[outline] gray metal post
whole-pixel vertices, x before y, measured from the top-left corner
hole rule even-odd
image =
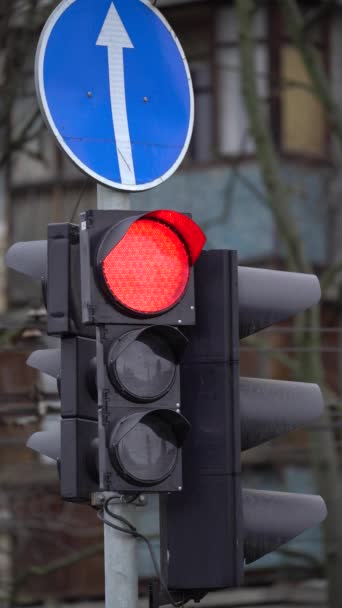
[[[138,578],[136,558],[136,539],[129,535],[114,529],[104,523],[104,550],[105,572],[105,608],[138,608]],[[128,193],[121,191],[117,191],[98,185],[97,190],[97,207],[102,210],[117,209],[130,209],[130,198]],[[135,506],[111,503],[110,508],[116,515],[124,517],[134,524]],[[115,525],[122,525],[117,521],[106,514],[105,518]]]
[[[105,568],[105,608],[137,608],[138,604],[138,578],[136,556],[136,539],[129,535],[119,531],[115,530],[104,523],[104,546]],[[135,507],[130,505],[116,504],[111,503],[110,508],[115,514],[124,517],[134,524]],[[105,517],[110,523],[121,526],[121,523],[106,514]]]
[[[99,185],[97,187],[97,208],[103,210],[127,210],[131,208],[130,201],[130,197],[129,193],[122,191],[109,189],[109,188]]]

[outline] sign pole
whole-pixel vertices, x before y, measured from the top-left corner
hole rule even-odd
[[[132,536],[114,529],[104,523],[104,555],[105,577],[105,608],[137,608],[138,602],[138,576],[136,558],[136,539]],[[110,210],[119,209],[126,210],[131,208],[130,201],[130,196],[128,192],[113,190],[98,184],[97,189],[97,208],[103,210]],[[133,505],[117,504],[112,501],[109,508],[115,515],[127,519],[134,524],[135,507]],[[120,522],[106,513],[105,518],[109,523],[121,526]],[[107,499],[111,496],[115,497],[116,495],[105,494]]]
[[[132,536],[116,530],[104,523],[104,554],[105,576],[105,608],[138,608],[138,578],[136,552],[136,539]],[[134,515],[135,507],[132,505],[110,503],[110,511],[116,515],[124,518],[134,524]],[[120,522],[106,513],[104,518],[111,524],[121,526]]]
[[[129,192],[114,190],[97,184],[97,209],[106,210],[127,210],[131,209],[130,198],[130,194]]]

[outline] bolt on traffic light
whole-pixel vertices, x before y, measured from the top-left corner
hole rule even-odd
[[[245,378],[239,378],[239,340],[307,308],[319,300],[320,290],[317,278],[310,275],[238,267],[236,253],[232,251],[203,251],[195,269],[197,325],[185,331],[189,343],[181,364],[181,385],[183,412],[192,427],[183,450],[184,492],[161,499],[161,552],[163,573],[170,589],[187,594],[196,589],[204,591],[238,586],[243,580],[243,564],[253,562],[323,520],[327,512],[322,497],[243,489],[241,482],[241,450],[249,449],[309,422],[322,413],[323,401],[319,387],[314,384]]]

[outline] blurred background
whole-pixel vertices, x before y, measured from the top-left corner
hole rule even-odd
[[[193,138],[186,159],[173,177],[156,189],[130,196],[135,209],[169,208],[192,213],[207,235],[207,247],[238,249],[240,264],[319,274],[323,294],[321,306],[290,323],[274,327],[241,343],[241,374],[248,376],[319,382],[325,395],[326,411],[319,423],[243,454],[243,474],[245,487],[323,494],[330,513],[322,529],[313,529],[247,569],[244,589],[210,594],[202,606],[322,606],[342,608],[342,289],[342,1],[334,0],[160,0],[156,3],[179,37],[189,63],[195,91],[196,114]],[[55,465],[24,447],[28,436],[58,420],[60,406],[55,382],[24,365],[30,351],[53,344],[45,335],[45,314],[39,286],[5,269],[2,255],[12,241],[45,239],[48,222],[78,221],[80,211],[96,207],[96,184],[73,166],[47,130],[37,106],[34,83],[34,56],[40,32],[56,2],[48,0],[0,0],[0,504],[0,606],[57,606],[102,607],[104,590],[102,528],[91,508],[61,502]],[[138,525],[158,548],[158,499],[151,497],[148,507],[138,512]],[[140,591],[143,598],[154,570],[147,550],[139,546]]]

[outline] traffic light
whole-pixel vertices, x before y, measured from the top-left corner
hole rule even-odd
[[[323,520],[327,512],[322,497],[241,489],[241,450],[249,449],[310,421],[322,412],[323,402],[320,390],[316,385],[294,382],[239,378],[239,340],[307,308],[319,301],[320,289],[316,276],[238,267],[236,252],[232,251],[204,251],[195,267],[197,325],[185,331],[189,343],[181,364],[182,411],[192,426],[183,450],[183,493],[161,498],[161,560],[164,579],[171,590],[192,598],[194,590],[205,592],[214,589],[236,587],[243,581],[243,564],[253,562]]]
[[[98,491],[99,487],[98,462],[98,436],[96,370],[96,340],[75,336],[61,338],[61,348],[54,350],[41,350],[33,352],[27,360],[28,365],[52,376],[57,379],[61,403],[61,420],[52,431],[37,432],[28,439],[27,446],[41,454],[57,459],[60,478],[60,489],[61,497],[65,500],[79,502],[90,501],[91,494]],[[54,367],[46,364],[49,359],[54,361]],[[54,457],[51,452],[51,445],[54,445]]]
[[[191,426],[181,412],[180,363],[187,344],[184,328],[195,324],[195,302],[193,267],[205,242],[203,233],[190,217],[177,212],[160,210],[152,212],[102,211],[89,211],[81,215],[80,227],[72,224],[49,224],[47,241],[14,244],[7,253],[7,264],[18,271],[41,280],[47,309],[47,332],[61,338],[61,352],[36,351],[27,363],[58,378],[61,401],[61,423],[53,432],[33,434],[27,445],[40,453],[55,457],[59,464],[62,497],[67,500],[89,501],[91,493],[101,490],[126,493],[139,492],[179,492],[182,488],[182,446]]]
[[[241,489],[241,450],[249,449],[310,421],[321,413],[324,402],[317,385],[239,377],[239,340],[309,307],[320,299],[319,284],[315,276],[238,267],[236,251],[202,251],[206,237],[189,216],[173,211],[135,212],[127,211],[88,211],[81,215],[80,227],[70,224],[49,225],[47,242],[16,243],[7,254],[7,265],[42,282],[47,309],[48,333],[61,337],[61,349],[34,352],[27,363],[57,378],[61,397],[61,422],[54,431],[33,434],[27,445],[58,460],[63,499],[88,502],[92,493],[99,491],[127,493],[156,492],[161,494],[161,561],[163,577],[172,591],[199,599],[207,590],[240,585],[244,562],[252,562],[325,518],[325,505],[320,497]]]
[[[60,488],[62,499],[76,501],[90,501],[91,493],[98,491],[98,441],[95,328],[83,325],[81,318],[80,289],[79,227],[71,224],[51,224],[48,228],[48,239],[44,241],[34,241],[14,244],[7,252],[6,261],[8,266],[34,279],[41,281],[44,299],[47,309],[47,325],[48,333],[61,337],[60,348],[35,351],[27,360],[28,365],[56,378],[61,401],[61,421],[51,430],[34,433],[27,442],[28,447],[57,461],[60,478]]]
[[[81,270],[81,293],[83,322],[97,326],[97,374],[99,438],[99,481],[101,490],[126,493],[139,492],[179,492],[182,488],[182,446],[191,426],[181,412],[180,363],[187,345],[184,328],[195,324],[195,301],[193,268],[205,242],[204,234],[189,216],[177,212],[160,210],[152,212],[102,211],[89,211],[81,215],[80,248]]]

